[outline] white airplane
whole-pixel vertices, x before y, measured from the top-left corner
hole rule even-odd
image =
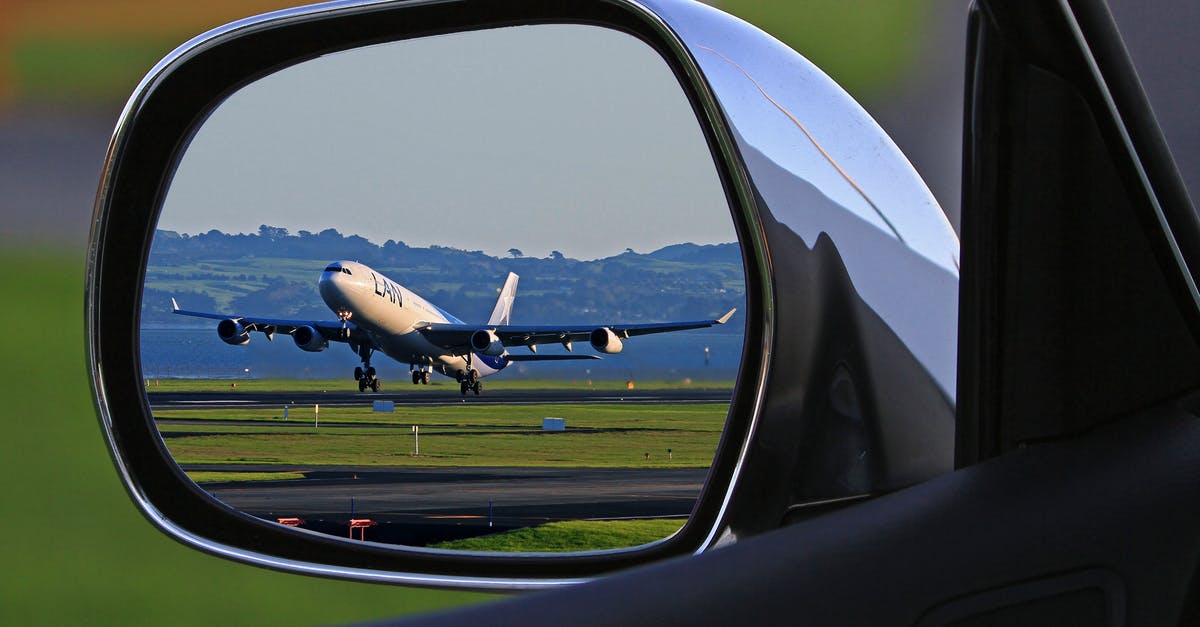
[[[397,362],[410,364],[413,384],[428,384],[434,371],[458,380],[462,394],[481,392],[480,378],[497,373],[512,362],[599,359],[596,355],[536,355],[537,344],[560,343],[570,352],[573,341],[587,340],[596,351],[607,354],[621,353],[624,339],[640,335],[709,327],[729,321],[736,308],[715,320],[637,324],[581,325],[514,325],[509,322],[519,276],[509,272],[487,324],[467,324],[367,266],[353,261],[338,261],[326,266],[317,284],[322,298],[338,319],[334,321],[289,320],[185,311],[172,298],[172,307],[175,314],[220,320],[216,329],[221,340],[232,345],[248,344],[251,331],[263,332],[270,341],[277,332],[290,335],[299,348],[313,353],[326,349],[331,341],[346,342],[363,363],[353,371],[360,391],[380,391],[380,381],[370,363],[373,352],[380,351]],[[528,346],[532,355],[509,355],[507,347]]]

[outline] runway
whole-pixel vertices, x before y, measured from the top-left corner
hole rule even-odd
[[[732,394],[731,390],[688,389],[603,391],[580,389],[523,390],[485,390],[481,396],[469,395],[463,396],[454,388],[431,389],[424,386],[394,392],[362,393],[347,390],[288,392],[268,392],[225,390],[217,392],[148,392],[149,401],[153,409],[279,407],[284,405],[359,406],[368,405],[375,401],[392,401],[397,406],[437,406],[471,404],[582,404],[593,403],[678,404],[728,402]]]
[[[295,517],[304,520],[302,527],[336,535],[348,535],[350,518],[368,518],[376,524],[365,531],[367,540],[416,546],[563,520],[666,517],[683,518],[688,515],[709,471],[705,468],[673,469],[649,468],[386,468],[325,467],[310,471],[298,467],[193,465],[184,467],[189,471],[304,471],[305,479],[202,484],[203,488],[219,500],[239,510],[270,521]]]
[[[366,530],[366,540],[417,546],[564,520],[687,517],[707,477],[708,468],[646,468],[416,467],[331,466],[309,467],[267,464],[184,465],[186,471],[303,473],[302,479],[205,483],[201,487],[226,504],[262,519],[298,518],[304,520],[303,528],[346,537],[350,518],[370,518],[375,524]],[[237,391],[148,393],[152,409],[277,408],[283,406],[306,407],[368,407],[375,401],[392,401],[398,407],[485,405],[582,404],[669,404],[728,403],[730,390],[497,390],[464,397],[450,387],[415,386],[397,392],[361,393],[348,390],[296,392]],[[188,431],[185,426],[200,423],[186,417],[160,418],[159,423],[178,427],[162,434],[166,439],[210,433]],[[357,423],[344,425],[331,421],[321,423],[323,428],[396,429],[394,424]],[[207,426],[262,426],[260,421],[217,421],[207,418],[201,422]],[[469,429],[472,435],[509,431],[492,425]],[[290,427],[294,423],[272,422],[271,428]],[[311,423],[299,419],[293,425],[305,428]]]

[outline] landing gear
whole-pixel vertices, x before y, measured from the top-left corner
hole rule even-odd
[[[363,362],[363,366],[355,367],[354,372],[354,377],[358,384],[359,392],[365,392],[368,388],[373,392],[379,392],[381,388],[381,383],[376,374],[376,370],[370,364],[370,358],[373,351],[369,346],[363,344],[358,347],[358,353]]]
[[[460,371],[456,372],[456,378],[460,384],[460,393],[465,396],[469,391],[473,391],[476,396],[480,395],[483,386],[479,380],[479,372],[473,368],[468,372]]]
[[[467,395],[468,391],[473,391],[476,396],[480,395],[482,388],[481,382],[477,381],[470,383],[464,381],[460,383],[460,391],[463,396]]]
[[[423,384],[428,385],[431,379],[431,371],[427,370],[423,367],[415,369],[410,364],[410,372],[413,385]]]
[[[356,368],[355,373],[358,384],[358,388],[360,392],[365,392],[368,388],[373,392],[379,392],[381,388],[381,381],[376,375],[374,367],[367,367],[366,369]]]

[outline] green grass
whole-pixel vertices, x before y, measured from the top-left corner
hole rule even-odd
[[[391,425],[406,430],[417,424],[427,433],[443,430],[460,430],[464,428],[505,427],[540,431],[543,417],[561,417],[567,421],[568,432],[573,429],[638,429],[651,430],[676,429],[721,433],[728,403],[691,403],[687,404],[549,404],[527,405],[473,404],[420,407],[397,406],[394,412],[374,412],[371,406],[322,406],[319,412],[319,425],[360,426]],[[156,419],[189,421],[181,430],[191,430],[196,423],[219,421],[255,422],[287,428],[291,425],[309,425],[313,423],[313,405],[289,405],[288,420],[284,422],[282,408],[233,408],[161,409],[153,411]]]
[[[728,407],[725,403],[674,405],[545,405],[523,406],[483,405],[406,408],[390,414],[360,407],[340,407],[321,410],[321,428],[311,426],[311,414],[300,408],[290,413],[290,427],[282,422],[282,412],[276,409],[211,409],[163,410],[155,413],[159,420],[187,420],[160,424],[167,446],[180,464],[254,464],[392,466],[646,467],[708,467],[722,432]],[[546,416],[563,417],[568,427],[565,432],[542,432],[541,419]],[[419,457],[413,454],[412,424],[421,426]],[[216,421],[260,422],[256,425],[226,425]]]
[[[15,81],[20,87],[23,97],[34,99],[119,101],[127,96],[156,61],[186,38],[171,33],[155,37],[92,37],[44,35],[18,38],[11,46],[11,62]]]
[[[255,481],[269,481],[299,479],[304,478],[304,474],[299,472],[225,472],[195,471],[186,473],[191,480],[197,483],[213,483]]]
[[[644,520],[601,521],[563,521],[496,534],[440,543],[431,546],[435,548],[478,551],[507,552],[563,552],[578,551],[581,545],[598,550],[624,548],[650,543],[668,537],[683,526],[685,519],[650,519]]]
[[[90,396],[83,349],[82,251],[0,248],[0,265],[22,271],[0,274],[0,291],[19,296],[0,309],[0,324],[9,329],[24,329],[8,339],[0,365],[0,393],[6,425],[0,441],[0,472],[4,478],[4,498],[0,500],[0,551],[5,566],[0,576],[0,625],[124,625],[147,624],[192,625],[241,624],[294,626],[375,620],[487,599],[487,595],[336,581],[275,572],[219,559],[182,546],[152,527],[130,502],[108,455]]]

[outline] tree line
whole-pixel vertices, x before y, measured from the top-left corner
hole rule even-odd
[[[359,235],[344,235],[333,229],[313,233],[263,225],[256,234],[228,234],[214,230],[196,236],[158,230],[151,250],[142,309],[144,323],[189,323],[169,314],[170,297],[177,297],[186,309],[245,315],[325,319],[331,316],[317,292],[316,279],[325,264],[334,259],[352,259],[365,263],[466,321],[481,321],[489,314],[504,276],[511,270],[521,276],[512,320],[530,324],[582,323],[608,321],[637,322],[696,319],[718,316],[732,307],[743,307],[744,279],[739,246],[735,243],[700,245],[682,242],[645,254],[628,250],[615,256],[593,260],[575,260],[555,251],[545,258],[526,257],[514,247],[505,258],[443,246],[412,247],[392,239],[378,245]],[[272,260],[307,260],[313,263],[272,265]],[[731,325],[723,330],[740,331],[740,325]],[[260,270],[251,273],[247,267],[252,264]]]

